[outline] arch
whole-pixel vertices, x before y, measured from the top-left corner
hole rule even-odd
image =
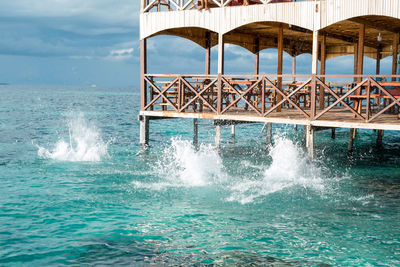
[[[223,35],[231,31],[246,25],[259,22],[273,22],[294,25],[312,31],[314,28],[314,23],[312,19],[303,19],[306,17],[313,19],[315,7],[313,1],[305,1],[301,2],[285,3],[280,3],[246,6],[230,7],[221,18],[222,20],[222,27],[220,31]]]
[[[327,39],[327,59],[343,55],[349,55],[354,53],[354,43],[356,43],[358,39],[358,30],[361,24],[366,25],[365,36],[365,42],[364,55],[371,58],[376,59],[378,51],[379,49],[381,52],[381,58],[387,57],[392,55],[392,46],[395,33],[400,33],[400,19],[389,16],[367,15],[365,16],[351,17],[345,20],[342,20],[321,29],[319,33],[326,35]]]
[[[321,1],[321,10],[325,10],[324,18],[321,22],[320,26],[317,30],[325,28],[336,23],[358,17],[367,16],[382,16],[395,18],[400,20],[400,4],[398,0],[377,0],[373,1],[357,0],[328,0],[324,1]]]
[[[256,53],[265,49],[272,48],[277,48],[278,30],[281,26],[283,28],[284,36],[284,51],[291,55],[298,55],[304,53],[311,53],[312,49],[312,31],[307,29],[285,23],[270,21],[259,21],[246,24],[240,27],[236,28],[225,34],[225,42],[241,46],[253,53]]]
[[[207,40],[206,36],[208,32],[210,35],[210,41],[211,47],[212,47],[218,44],[218,34],[214,32],[208,31],[207,29],[195,27],[188,27],[186,28],[174,28],[161,31],[154,34],[146,38],[149,38],[161,35],[168,35],[175,36],[187,39],[199,45],[205,49],[207,44]]]

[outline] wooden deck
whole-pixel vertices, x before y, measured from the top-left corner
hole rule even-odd
[[[141,111],[139,115],[159,118],[188,118],[209,119],[218,120],[237,121],[250,122],[288,124],[297,125],[309,125],[319,127],[351,128],[364,129],[391,130],[400,130],[400,121],[395,114],[384,114],[377,118],[374,122],[366,123],[354,118],[353,114],[344,108],[337,107],[317,120],[308,120],[304,118],[304,116],[294,109],[287,109],[283,108],[281,112],[273,112],[267,117],[262,117],[253,111],[242,109],[244,108],[235,108],[224,114],[218,115],[210,111],[205,110],[201,113],[189,112],[159,111]]]

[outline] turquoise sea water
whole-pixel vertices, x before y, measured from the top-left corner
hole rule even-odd
[[[382,150],[374,146],[376,135],[371,131],[362,131],[357,138],[354,155],[346,155],[348,130],[338,130],[336,140],[330,140],[330,132],[317,132],[316,137],[317,160],[310,161],[304,153],[301,144],[301,131],[294,131],[292,126],[274,126],[274,144],[267,148],[260,124],[238,126],[235,140],[231,140],[229,127],[223,128],[223,146],[219,152],[213,147],[214,129],[211,121],[199,121],[200,147],[191,147],[192,129],[190,120],[163,120],[151,122],[150,149],[140,154],[138,143],[138,115],[139,93],[133,88],[111,88],[0,86],[0,266],[21,265],[32,266],[55,265],[192,265],[201,264],[228,265],[323,266],[329,265],[352,266],[400,266],[400,134],[386,131]]]

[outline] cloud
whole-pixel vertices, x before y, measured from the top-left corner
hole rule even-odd
[[[117,60],[115,61],[125,60],[133,57],[134,49],[135,48],[129,48],[127,49],[111,50],[109,55],[106,58],[106,59],[111,60]]]
[[[115,0],[87,0],[83,1],[73,0],[19,0],[17,1],[0,1],[0,54],[8,55],[50,57],[54,56],[61,57],[104,57],[109,56],[109,51],[129,48],[124,44],[138,40],[138,36],[140,1]]]

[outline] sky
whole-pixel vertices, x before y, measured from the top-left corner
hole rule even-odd
[[[140,0],[2,0],[0,4],[0,83],[42,85],[89,85],[96,84],[102,86],[139,86],[139,22]],[[204,51],[201,47],[186,39],[168,36],[158,36],[149,39],[148,44],[149,63],[148,64],[148,73],[189,73],[193,74],[204,73]],[[254,66],[254,55],[242,48],[228,43],[225,54],[225,73],[238,74],[252,73]],[[327,61],[327,73],[344,74],[351,74],[353,70],[353,56],[346,56]],[[275,48],[261,51],[260,62],[260,73],[276,73],[277,52]],[[310,73],[311,67],[311,55],[302,55],[297,58],[297,74]],[[373,73],[375,66],[375,60],[365,59],[365,73]],[[291,57],[284,54],[284,73],[291,73]],[[382,73],[390,73],[391,59],[387,58],[382,61]],[[212,72],[216,73],[217,55],[215,47],[212,51]]]

